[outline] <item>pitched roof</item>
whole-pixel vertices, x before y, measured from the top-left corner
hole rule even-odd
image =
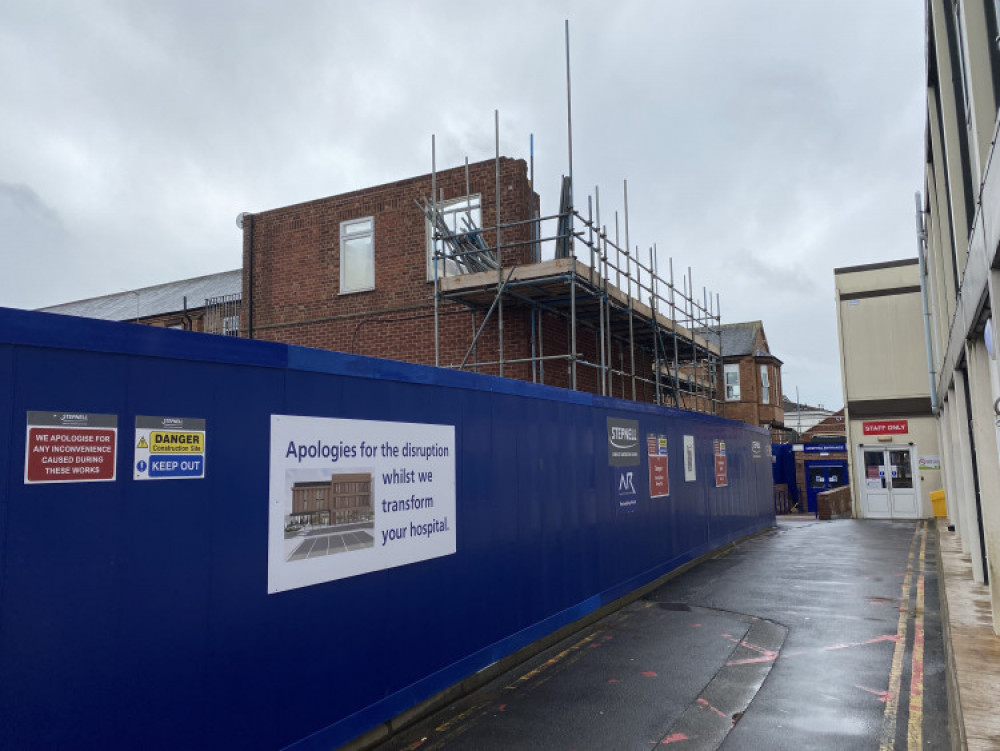
[[[782,395],[782,407],[785,412],[795,412],[799,410],[806,412],[824,412],[832,414],[833,410],[829,410],[822,406],[816,406],[810,405],[805,402],[797,402],[790,399],[787,395]]]
[[[762,328],[762,320],[725,324],[718,328],[701,328],[695,332],[712,342],[717,342],[721,328],[721,348],[723,357],[748,355],[763,356],[770,356],[769,352],[754,348],[758,331]]]
[[[228,271],[77,301],[37,309],[41,312],[45,312],[108,320],[123,321],[183,311],[185,307],[185,297],[188,310],[203,307],[207,299],[225,295],[240,294],[242,287],[242,269]]]

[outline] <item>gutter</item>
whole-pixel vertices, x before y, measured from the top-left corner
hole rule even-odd
[[[917,235],[921,299],[924,324],[925,345],[928,368],[931,408],[932,413],[936,416],[938,412],[936,380],[936,374],[934,368],[933,352],[931,334],[931,319],[928,302],[926,267],[926,252],[927,236],[923,219],[921,195],[919,191],[915,193],[916,215],[915,213]]]

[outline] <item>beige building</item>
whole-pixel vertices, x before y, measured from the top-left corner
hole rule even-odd
[[[990,585],[994,628],[999,634],[997,614],[1000,610],[1000,463],[997,436],[1000,377],[994,340],[997,322],[994,314],[1000,289],[1000,164],[993,166],[1000,95],[1000,55],[996,3],[992,0],[927,0],[927,86],[924,191],[918,199],[918,233],[923,287],[927,292],[930,358],[934,381],[932,399],[940,437],[942,470],[948,516],[960,537],[963,550],[971,561],[974,580]]]
[[[918,519],[933,515],[929,493],[942,487],[937,423],[931,407],[931,382],[928,365],[918,258],[835,269],[841,365],[844,394],[847,453],[856,517],[876,519]]]

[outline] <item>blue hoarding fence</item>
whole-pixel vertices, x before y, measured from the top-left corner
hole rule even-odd
[[[0,309],[0,675],[0,747],[326,749],[342,744],[510,654],[723,544],[766,528],[774,523],[772,475],[760,444],[767,431],[718,418],[485,376],[270,343]],[[199,424],[197,457],[174,448],[159,454],[145,440],[152,430],[185,430]]]

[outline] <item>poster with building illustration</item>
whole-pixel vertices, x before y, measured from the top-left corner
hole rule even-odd
[[[456,551],[455,496],[455,426],[278,415],[271,415],[268,569],[268,593],[274,593],[452,554]]]

